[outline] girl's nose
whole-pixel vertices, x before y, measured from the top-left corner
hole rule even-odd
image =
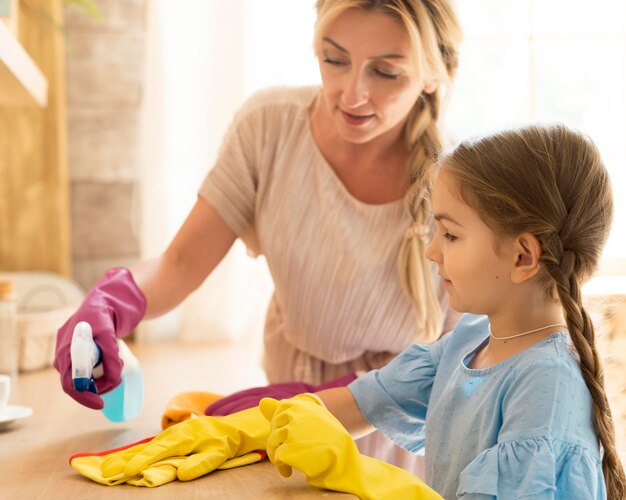
[[[361,71],[355,70],[350,75],[342,94],[342,101],[348,109],[355,109],[364,104],[369,100],[369,91],[367,82],[365,77]]]

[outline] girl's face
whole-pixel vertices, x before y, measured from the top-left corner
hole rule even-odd
[[[358,9],[348,9],[329,24],[323,35],[318,55],[323,85],[323,100],[338,133],[343,139],[356,144],[364,143],[391,131],[399,134],[414,103],[425,88],[423,78],[418,72],[414,60],[411,39],[401,22],[384,13],[373,11],[368,12]],[[432,92],[437,87],[431,82],[426,90]]]
[[[433,211],[437,226],[435,236],[426,248],[426,257],[436,263],[451,305],[457,311],[478,314],[493,314],[503,304],[512,298],[514,284],[511,279],[517,256],[514,246],[515,238],[500,238],[486,225],[477,212],[461,199],[455,179],[442,168],[438,174],[433,187],[432,196]]]

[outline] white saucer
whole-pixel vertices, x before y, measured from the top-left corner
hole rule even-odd
[[[0,412],[0,428],[7,426],[16,421],[30,416],[33,414],[33,410],[29,407],[13,405],[6,405]]]

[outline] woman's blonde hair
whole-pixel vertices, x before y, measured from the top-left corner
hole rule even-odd
[[[464,142],[439,160],[441,167],[453,175],[463,201],[478,211],[484,221],[498,234],[513,236],[525,232],[535,235],[541,243],[540,272],[549,295],[559,300],[564,311],[570,336],[578,354],[584,379],[593,399],[593,422],[603,450],[602,464],[609,499],[623,499],[626,485],[625,475],[616,449],[614,424],[605,390],[602,364],[596,348],[594,327],[582,301],[581,286],[597,269],[602,249],[609,233],[613,212],[613,200],[609,176],[603,164],[598,150],[589,138],[562,125],[528,127],[503,132],[482,139]]]
[[[462,37],[460,25],[450,0],[318,0],[315,45],[317,53],[325,27],[342,13],[351,8],[385,13],[400,21],[406,29],[413,42],[417,66],[425,79],[431,79],[441,83],[433,93],[422,93],[411,109],[404,130],[404,138],[408,153],[407,172],[409,187],[406,198],[407,208],[413,220],[412,231],[408,231],[401,244],[398,256],[398,265],[402,285],[415,308],[419,324],[419,340],[432,341],[441,334],[443,322],[441,308],[430,268],[424,253],[427,242],[430,208],[427,193],[428,181],[436,154],[443,146],[438,124],[445,93],[456,73],[458,62],[458,50]]]

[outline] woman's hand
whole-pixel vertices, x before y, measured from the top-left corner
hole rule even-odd
[[[88,293],[79,308],[57,332],[54,366],[60,374],[63,390],[74,399],[85,406],[95,409],[102,409],[104,404],[100,396],[88,391],[80,392],[74,389],[70,348],[75,326],[82,321],[88,322],[92,329],[93,338],[101,350],[104,374],[95,380],[99,395],[105,393],[116,387],[121,381],[122,362],[118,354],[117,338],[123,337],[132,332],[144,315],[146,307],[146,299],[136,284],[129,270],[122,268],[112,268],[107,271]]]

